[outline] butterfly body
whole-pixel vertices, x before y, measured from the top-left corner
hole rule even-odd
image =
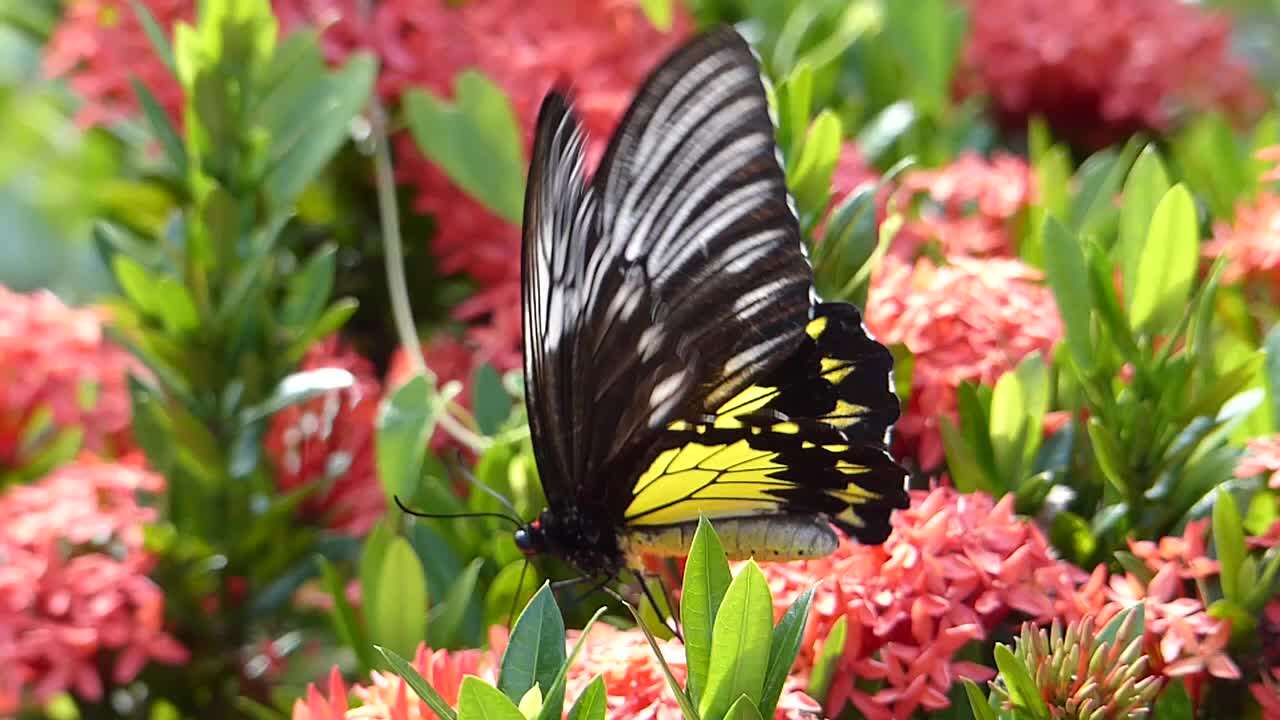
[[[857,307],[819,302],[773,139],[773,127],[758,66],[745,40],[724,28],[693,39],[652,74],[622,120],[593,178],[584,176],[584,136],[567,97],[555,91],[545,99],[538,119],[525,208],[522,269],[526,394],[535,457],[549,508],[516,534],[516,542],[527,554],[552,553],[590,574],[614,575],[644,552],[673,555],[685,551],[700,515],[722,527],[732,554],[785,559],[823,555],[835,547],[831,524],[866,543],[881,543],[889,532],[888,513],[906,505],[905,474],[886,452],[888,430],[899,414],[889,351],[867,335]]]

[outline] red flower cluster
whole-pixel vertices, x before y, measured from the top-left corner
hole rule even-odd
[[[869,720],[910,718],[918,709],[937,710],[948,706],[947,692],[957,679],[989,680],[995,672],[981,665],[955,659],[958,652],[970,641],[984,640],[995,626],[1020,617],[1046,621],[1054,617],[1075,618],[1076,593],[1086,574],[1055,557],[1043,534],[1033,525],[1014,516],[1012,495],[997,503],[984,494],[960,494],[949,488],[913,492],[911,508],[893,515],[893,532],[882,546],[863,546],[845,541],[830,557],[810,561],[764,566],[779,613],[802,591],[819,581],[796,674],[808,674],[818,646],[841,616],[847,619],[847,639],[825,709],[834,718],[849,701]],[[854,682],[859,678],[881,682],[880,690],[866,691]]]
[[[90,451],[113,453],[127,451],[132,445],[130,430],[130,403],[126,383],[127,371],[137,367],[128,353],[106,341],[103,333],[103,315],[98,310],[69,308],[48,291],[20,295],[0,286],[0,466],[20,467],[42,432],[77,429],[83,432],[82,446]]]
[[[1024,129],[1030,116],[1043,115],[1058,135],[1085,147],[1103,147],[1140,130],[1166,131],[1182,110],[1218,108],[1245,115],[1260,109],[1263,99],[1246,67],[1230,55],[1230,20],[1179,0],[968,0],[971,30],[965,55],[971,83],[990,95],[1003,122]]]
[[[1208,258],[1227,257],[1227,262],[1223,276],[1227,282],[1247,284],[1264,293],[1264,297],[1274,302],[1280,300],[1280,195],[1264,191],[1255,198],[1243,201],[1236,206],[1234,217],[1229,221],[1215,222],[1213,238],[1203,246],[1203,255]]]
[[[1051,292],[1040,284],[1039,272],[1014,259],[975,259],[956,256],[940,267],[926,258],[910,264],[889,256],[872,279],[865,320],[872,333],[884,344],[902,343],[915,356],[911,392],[907,407],[895,430],[900,451],[915,458],[921,468],[931,470],[941,465],[944,455],[939,429],[940,417],[956,418],[956,388],[965,381],[990,385],[1027,355],[1037,351],[1047,356],[1063,331]]]
[[[274,416],[264,442],[265,449],[275,462],[277,482],[281,490],[287,492],[315,486],[314,494],[304,504],[307,513],[325,526],[340,532],[358,536],[367,533],[384,513],[386,502],[376,474],[375,457],[376,418],[382,387],[370,362],[353,351],[341,346],[335,335],[312,348],[303,360],[301,369],[340,368],[350,371],[357,380],[351,388],[326,393],[305,403],[284,409]]]
[[[918,216],[909,220],[894,239],[891,253],[908,261],[915,259],[924,245],[935,241],[945,256],[1007,256],[1015,254],[1010,224],[1034,199],[1034,174],[1024,158],[999,152],[990,160],[968,151],[943,168],[909,172],[903,178],[894,196],[908,202],[918,194],[925,194],[932,203],[921,208]]]
[[[18,699],[46,700],[61,691],[71,691],[88,700],[99,700],[105,691],[100,669],[109,660],[112,684],[128,683],[149,662],[180,664],[187,660],[187,651],[163,630],[164,592],[147,577],[153,559],[143,549],[142,525],[155,519],[155,510],[139,506],[137,494],[163,491],[163,479],[132,464],[114,464],[86,456],[32,485],[13,487],[0,496],[0,668],[9,688],[0,682],[0,714],[13,711]],[[19,689],[30,695],[19,698]]]

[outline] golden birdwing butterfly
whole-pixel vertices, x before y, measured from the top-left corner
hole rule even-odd
[[[899,414],[890,352],[867,334],[857,307],[819,301],[774,141],[774,130],[757,61],[745,40],[728,27],[694,37],[653,71],[629,107],[591,179],[584,169],[584,133],[566,93],[553,90],[543,101],[537,123],[523,219],[522,284],[525,393],[534,453],[548,506],[536,520],[516,530],[516,543],[525,554],[551,553],[594,575],[614,576],[640,553],[675,555],[686,553],[700,515],[712,519],[731,558],[791,559],[825,555],[838,545],[833,525],[866,544],[884,542],[892,509],[907,507],[906,474],[887,453],[887,433]]]

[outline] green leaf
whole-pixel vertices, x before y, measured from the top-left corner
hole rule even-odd
[[[329,393],[349,388],[355,384],[355,378],[350,371],[340,368],[317,368],[289,374],[281,380],[268,398],[261,403],[246,409],[243,414],[243,422],[249,422],[266,418],[285,408],[302,403]]]
[[[1142,150],[1128,176],[1124,187],[1119,232],[1120,252],[1125,292],[1125,306],[1127,311],[1132,311],[1134,295],[1140,261],[1152,218],[1157,205],[1171,187],[1156,145],[1149,145]]]
[[[366,618],[371,640],[404,656],[411,656],[426,636],[428,600],[425,573],[416,553],[405,538],[394,537],[387,546],[378,567],[376,591],[373,604],[365,604]]]
[[[336,271],[336,245],[326,244],[315,251],[289,280],[286,292],[284,305],[280,314],[281,322],[287,327],[301,332],[315,322],[324,311],[329,298],[332,293]]]
[[[475,676],[469,675],[463,678],[459,692],[459,700],[458,717],[462,720],[527,720],[518,707],[507,695]]]
[[[1197,218],[1193,201],[1185,186],[1178,184],[1168,191],[1156,207],[1138,264],[1130,308],[1130,323],[1132,328],[1156,334],[1167,331],[1177,325],[1185,310],[1198,262],[1199,246]]]
[[[1097,548],[1098,541],[1088,522],[1075,513],[1068,511],[1061,511],[1053,517],[1050,532],[1052,544],[1074,562],[1080,563],[1092,557]]]
[[[673,0],[641,0],[641,8],[646,16],[655,28],[665,33],[671,29],[674,18]]]
[[[274,135],[269,167],[263,182],[268,207],[274,212],[289,212],[298,196],[330,160],[349,135],[352,120],[368,102],[376,75],[377,63],[369,53],[359,52],[350,56],[340,70],[319,80],[322,89],[303,124],[278,130]]]
[[[290,344],[285,354],[285,362],[294,363],[300,361],[308,350],[319,340],[341,329],[358,308],[358,301],[352,298],[342,298],[333,303],[309,329]]]
[[[972,681],[966,678],[962,678],[962,682],[972,710],[975,720],[998,720],[995,713],[986,697],[984,697],[982,690]]]
[[[653,635],[642,621],[639,614],[631,604],[624,602],[624,606],[628,609],[640,630],[645,637],[666,678],[668,686],[680,707],[685,720],[700,720],[699,713],[685,691],[681,688],[664,657]]]
[[[130,81],[134,91],[137,96],[145,117],[167,158],[179,177],[185,178],[189,169],[186,150],[181,138],[164,109],[149,89],[135,78],[131,76]]]
[[[776,96],[778,111],[778,131],[779,145],[784,151],[788,163],[794,163],[798,158],[804,130],[809,124],[812,108],[814,75],[812,66],[803,63],[796,66],[777,87]]]
[[[897,143],[915,127],[920,118],[914,105],[909,100],[900,100],[887,106],[873,117],[858,133],[855,144],[862,156],[874,162],[893,149]]]
[[[1048,720],[1050,716],[1047,708],[1035,684],[1027,667],[1013,653],[1006,645],[998,643],[995,647],[994,655],[997,666],[1009,692],[1010,700],[1015,707],[1026,711],[1036,720]]]
[[[427,448],[427,441],[433,428],[440,404],[438,397],[423,376],[418,375],[403,384],[381,403],[378,416],[375,452],[378,475],[386,496],[408,495],[420,476]]]
[[[521,613],[514,626],[503,658],[498,686],[513,702],[518,701],[535,683],[550,689],[565,659],[565,628],[561,614],[548,583],[544,583]]]
[[[488,435],[496,433],[510,413],[513,404],[511,396],[505,389],[501,376],[495,368],[488,363],[482,363],[473,373],[471,386],[473,413],[480,431]]]
[[[1242,602],[1254,588],[1241,586],[1241,567],[1246,556],[1245,539],[1240,511],[1234,498],[1230,492],[1218,489],[1213,510],[1212,531],[1215,553],[1220,565],[1220,576],[1223,593],[1226,598],[1237,603]]]
[[[1280,432],[1280,324],[1276,324],[1268,333],[1263,342],[1265,377],[1265,385],[1268,399],[1271,427],[1272,432]]]
[[[446,648],[451,649],[459,648],[464,626],[464,619],[469,606],[476,594],[476,585],[484,562],[484,558],[475,558],[458,576],[451,585],[443,600],[443,610],[429,625],[429,644],[434,649]]]
[[[489,585],[485,595],[485,616],[487,622],[501,622],[505,624],[511,624],[511,615],[513,608],[524,607],[532,598],[539,587],[538,572],[529,572],[528,561],[523,558],[505,565]]]
[[[596,675],[580,694],[568,714],[568,720],[606,720],[607,692],[601,675]]]
[[[711,662],[708,671],[707,686],[698,708],[699,717],[721,718],[740,695],[746,695],[756,703],[760,700],[768,661],[772,630],[772,603],[767,581],[754,561],[748,561],[730,584],[715,619],[712,636]]]
[[[372,646],[362,627],[357,621],[355,612],[346,597],[345,583],[332,563],[319,555],[316,560],[320,568],[323,586],[333,601],[330,617],[336,634],[344,646],[352,649],[365,671],[372,670],[375,666]]]
[[[798,596],[774,628],[770,644],[768,668],[765,675],[762,694],[757,713],[772,718],[785,682],[794,663],[800,647],[815,588],[810,587]]]
[[[725,715],[725,720],[762,720],[762,714],[750,697],[744,694],[740,696],[730,707],[728,711]]]
[[[1158,695],[1151,717],[1160,720],[1194,720],[1195,716],[1193,707],[1183,681],[1175,678],[1168,681]]]
[[[989,433],[995,461],[996,476],[1001,482],[1003,490],[1021,479],[1022,472],[1021,464],[1027,439],[1028,423],[1025,390],[1021,385],[1020,378],[1016,371],[1010,371],[1003,374],[997,381],[992,395]]]
[[[1127,467],[1117,441],[1111,431],[1096,417],[1091,417],[1088,422],[1087,429],[1093,448],[1095,458],[1104,475],[1120,493],[1124,497],[1128,497],[1129,491],[1127,473]]]
[[[544,700],[539,686],[535,684],[520,700],[518,704],[518,708],[522,716],[527,720],[535,720],[538,716],[544,706]]]
[[[1082,249],[1076,237],[1052,217],[1046,219],[1044,245],[1046,274],[1065,328],[1066,340],[1074,363],[1081,372],[1088,373],[1094,366],[1090,317],[1090,295],[1087,270]]]
[[[393,651],[382,647],[375,648],[382,654],[391,670],[401,677],[420,699],[424,701],[440,720],[457,720],[457,714],[439,694],[428,684],[411,664]]]
[[[522,132],[506,95],[481,73],[468,70],[458,75],[455,81],[456,104],[452,104],[425,91],[411,90],[404,96],[403,103],[406,118],[416,143],[426,156],[439,165],[454,182],[505,220],[518,225],[523,211],[524,179],[526,170],[522,147]]]
[[[686,562],[680,608],[688,671],[688,694],[697,703],[705,687],[711,656],[713,629],[718,609],[732,580],[729,566],[721,543],[710,522],[704,517],[700,517]]]
[[[568,672],[576,661],[585,644],[588,634],[595,623],[604,613],[607,608],[601,607],[593,615],[584,626],[569,655],[562,663],[548,691],[537,720],[561,720],[563,713],[563,705]]]
[[[810,676],[807,693],[821,704],[825,705],[832,680],[840,659],[844,652],[847,636],[847,616],[841,615],[832,626],[817,655]]]
[[[175,63],[173,50],[164,31],[148,7],[138,0],[130,0],[130,4],[142,27],[151,47],[170,72],[175,72]]]
[[[359,566],[359,575],[362,604],[366,607],[376,607],[380,581],[380,574],[387,549],[396,535],[385,518],[376,523],[365,539],[361,551]]]
[[[994,493],[994,488],[990,479],[980,464],[973,449],[967,442],[963,434],[947,417],[939,417],[939,427],[943,443],[948,471],[957,489],[965,493],[980,491]]]
[[[173,334],[179,334],[195,328],[199,321],[198,311],[190,294],[184,286],[171,277],[155,275],[127,255],[119,254],[112,257],[112,267],[117,280],[128,299],[143,313],[161,320],[166,328]]]
[[[788,170],[788,186],[792,189],[797,205],[804,211],[813,211],[824,207],[831,185],[831,179],[839,157],[842,132],[841,120],[832,110],[824,109],[814,120],[801,147],[799,158]]]

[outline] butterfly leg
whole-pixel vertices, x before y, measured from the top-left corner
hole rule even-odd
[[[671,617],[672,623],[668,626],[666,620],[662,618],[662,605],[659,604],[650,590],[645,576],[632,568],[632,573],[639,584],[655,613],[667,629],[683,643],[684,639],[674,616]],[[666,608],[671,609],[670,598],[662,579],[658,576],[658,580],[663,592]]]

